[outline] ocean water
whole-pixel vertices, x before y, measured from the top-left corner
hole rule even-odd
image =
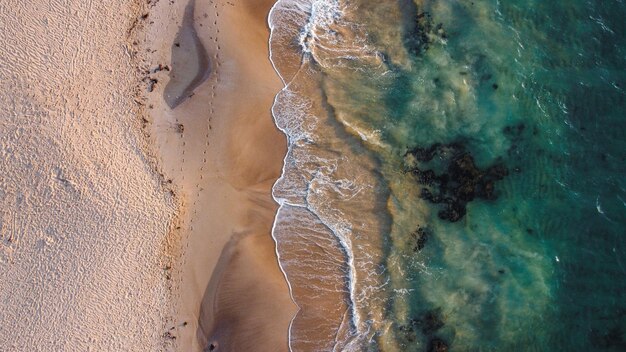
[[[399,0],[279,0],[269,15],[271,58],[286,87],[278,93],[272,111],[278,127],[288,136],[289,147],[282,176],[272,190],[280,206],[273,231],[280,263],[300,310],[289,328],[292,351],[626,351],[626,58],[626,4],[620,0],[593,1]]]

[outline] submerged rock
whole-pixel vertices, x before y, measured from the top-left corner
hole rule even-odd
[[[411,320],[410,324],[404,325],[399,327],[399,330],[404,333],[404,335],[406,342],[411,343],[415,342],[420,336],[424,338],[423,342],[428,340],[427,351],[447,351],[447,344],[441,339],[433,335],[445,325],[441,315],[441,310],[439,308],[427,311],[422,315]]]
[[[512,138],[519,139],[522,135],[526,127],[524,123],[520,123],[515,125],[506,126],[503,128],[503,132],[507,137]]]
[[[435,337],[429,341],[428,352],[446,352],[448,351],[448,347],[447,343],[443,340]]]
[[[499,163],[485,169],[479,169],[475,164],[473,156],[461,145],[457,143],[450,144],[434,144],[428,147],[417,147],[407,152],[405,156],[411,155],[415,160],[417,165],[408,169],[416,177],[419,184],[428,186],[421,189],[420,197],[434,204],[442,204],[443,208],[437,213],[440,219],[455,222],[463,218],[466,213],[466,204],[477,198],[489,200],[494,200],[498,197],[495,192],[495,183],[508,175],[508,169]]]
[[[430,336],[434,333],[440,329],[445,325],[441,315],[440,309],[434,309],[426,312],[422,316],[411,321],[412,326],[421,329],[422,333],[427,336]]]
[[[412,233],[411,232],[411,237],[414,239],[415,243],[413,250],[415,252],[421,251],[424,247],[427,241],[429,236],[429,232],[426,228],[418,227],[417,230]]]
[[[429,12],[421,12],[413,5],[408,5],[407,11],[415,15],[405,15],[405,26],[404,43],[406,50],[417,57],[429,49],[430,45],[437,41],[443,41],[448,38],[447,34],[443,28],[443,24],[439,23],[435,24],[432,17]]]
[[[605,331],[598,330],[594,328],[592,328],[589,334],[589,338],[592,346],[596,347],[598,349],[602,349],[619,348],[623,351],[626,346],[626,341],[623,337],[624,335],[622,331],[618,325]]]

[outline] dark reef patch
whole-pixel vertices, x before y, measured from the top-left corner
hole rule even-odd
[[[427,352],[444,352],[448,350],[448,345],[442,338],[433,335],[445,325],[440,308],[426,311],[424,313],[410,321],[410,324],[399,327],[401,331],[405,332],[405,337],[408,342],[413,342],[417,339],[419,331],[425,337],[428,342],[427,347]]]
[[[445,325],[441,315],[440,309],[434,309],[425,312],[422,316],[412,319],[411,324],[412,326],[421,330],[424,335],[429,336],[431,335],[440,329]]]
[[[457,222],[465,216],[467,204],[477,198],[494,201],[497,197],[495,190],[495,183],[509,174],[507,169],[500,161],[485,169],[478,168],[475,164],[473,156],[460,143],[442,144],[437,143],[427,147],[416,147],[406,153],[404,158],[411,157],[415,160],[408,160],[408,171],[416,177],[419,184],[424,186],[421,191],[420,197],[432,203],[444,205],[438,214],[439,219]]]
[[[414,242],[413,250],[414,252],[418,252],[422,250],[424,248],[427,241],[430,236],[430,232],[425,228],[418,226],[418,227],[415,231],[411,233],[411,236]]]
[[[414,14],[410,21],[406,21],[404,39],[404,46],[413,55],[418,56],[429,49],[429,46],[437,40],[443,40],[447,39],[447,35],[443,27],[442,23],[435,24],[429,12],[421,12],[415,9]]]
[[[428,352],[447,352],[448,350],[448,346],[445,341],[439,338],[434,338],[429,341],[429,343]]]
[[[592,346],[598,349],[617,349],[622,350],[626,349],[626,341],[623,336],[625,336],[618,325],[614,327],[610,328],[606,331],[599,331],[598,329],[592,328],[589,334],[589,338]]]

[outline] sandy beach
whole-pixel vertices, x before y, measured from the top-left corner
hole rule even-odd
[[[159,149],[166,175],[178,186],[185,205],[182,220],[184,250],[176,272],[177,326],[172,335],[177,337],[180,350],[187,351],[213,347],[228,351],[256,350],[279,351],[288,349],[287,336],[289,323],[295,311],[285,280],[279,269],[270,232],[277,206],[271,198],[271,186],[279,176],[286,147],[284,136],[275,128],[270,111],[274,96],[282,87],[268,59],[268,29],[265,18],[274,1],[230,1],[158,3],[150,10],[146,41],[146,67],[170,66],[171,71],[163,70],[151,75],[158,83],[147,97],[147,131]],[[173,83],[169,80],[172,76],[179,81]]]
[[[0,140],[2,151],[0,188],[2,241],[0,245],[0,350],[21,351],[66,350],[188,351],[219,350],[288,351],[288,326],[295,312],[284,277],[278,265],[271,230],[277,206],[271,197],[271,188],[280,173],[286,146],[285,137],[275,128],[270,111],[274,96],[282,86],[268,59],[268,28],[265,20],[273,0],[173,2],[153,0],[145,2],[114,1],[105,3],[69,1],[25,5],[14,0],[0,6],[3,31],[0,72],[2,80]]]
[[[137,70],[138,60],[132,43],[140,7],[127,1],[96,2],[92,1],[5,1],[0,6],[0,102],[0,351],[158,351],[174,348],[172,341],[164,337],[171,324],[174,310],[169,270],[177,242],[176,220],[179,202],[173,195],[173,188],[160,175],[160,167],[149,141],[141,131],[141,106],[135,101],[143,74]]]

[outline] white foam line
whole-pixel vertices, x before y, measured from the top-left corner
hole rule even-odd
[[[278,248],[278,241],[275,235],[275,230],[278,219],[278,215],[283,208],[285,203],[284,200],[279,200],[274,194],[273,190],[277,183],[282,179],[285,174],[285,169],[287,164],[288,150],[283,159],[283,165],[281,171],[281,175],[273,185],[271,194],[273,199],[279,206],[275,215],[271,232],[271,236],[275,244],[275,252],[279,267],[289,288],[289,294],[291,300],[297,308],[296,312],[293,316],[289,324],[288,333],[288,346],[289,352],[293,351],[291,343],[292,342],[292,338],[291,334],[294,321],[302,309],[296,301],[293,295],[293,289],[286,272],[283,267]],[[272,58],[272,40],[274,32],[274,26],[272,22],[272,15],[276,7],[282,0],[277,0],[269,11],[267,21],[270,30],[270,34],[268,42],[269,59],[275,72],[276,72],[282,82],[284,87],[278,92],[274,98],[271,110],[272,117],[277,128],[287,137],[288,147],[289,149],[289,140],[290,138],[286,131],[279,126],[274,115],[273,109],[276,104],[278,96],[283,90],[287,88],[287,83],[282,76],[276,66]]]
[[[302,309],[295,300],[291,283],[280,259],[280,254],[278,248],[278,241],[275,234],[276,227],[278,220],[278,216],[285,205],[303,207],[300,205],[290,204],[284,199],[276,197],[273,190],[277,183],[281,181],[286,173],[287,159],[291,146],[291,137],[287,131],[278,124],[277,117],[274,112],[274,108],[277,104],[277,100],[281,92],[285,91],[289,85],[279,71],[273,59],[272,42],[275,27],[272,21],[272,15],[278,6],[283,0],[277,0],[268,13],[267,21],[270,32],[268,44],[269,54],[269,59],[273,67],[283,84],[283,88],[275,95],[271,111],[275,126],[287,137],[288,143],[288,149],[283,160],[283,164],[281,172],[281,176],[277,179],[272,188],[272,198],[279,206],[274,219],[271,232],[271,236],[275,243],[275,251],[280,269],[288,286],[291,300],[297,306],[297,311],[292,318],[289,325],[288,338],[288,342],[289,352],[293,351],[291,344],[292,340],[292,326],[297,316]],[[335,235],[342,245],[348,257],[348,265],[350,269],[349,277],[350,305],[353,325],[357,331],[359,330],[358,317],[356,313],[355,295],[356,279],[355,275],[354,258],[347,242],[341,237],[329,226],[324,223],[314,211],[306,207],[310,211]],[[304,57],[300,64],[301,69],[304,62]],[[293,76],[297,77],[299,70]]]

